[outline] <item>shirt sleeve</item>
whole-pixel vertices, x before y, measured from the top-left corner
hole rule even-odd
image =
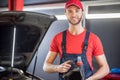
[[[101,41],[99,37],[96,35],[95,34],[94,45],[94,54],[92,55],[96,56],[104,54],[103,46]]]
[[[49,50],[54,52],[58,52],[57,40],[57,36],[58,35],[54,36],[50,44],[50,49]]]

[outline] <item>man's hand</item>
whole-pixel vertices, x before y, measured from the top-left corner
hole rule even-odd
[[[71,67],[70,63],[74,61],[70,60],[67,60],[69,61],[65,61],[65,62],[61,64],[56,66],[57,71],[61,73],[64,73],[68,71]]]

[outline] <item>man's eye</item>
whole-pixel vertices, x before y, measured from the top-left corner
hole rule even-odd
[[[76,12],[79,12],[79,10],[76,10]]]
[[[67,12],[71,13],[73,11],[70,10]]]

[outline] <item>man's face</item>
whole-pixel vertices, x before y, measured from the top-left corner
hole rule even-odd
[[[66,10],[66,15],[68,19],[68,20],[72,25],[76,25],[80,23],[82,18],[82,13],[83,15],[82,9],[80,9],[77,7],[73,5],[69,6]]]

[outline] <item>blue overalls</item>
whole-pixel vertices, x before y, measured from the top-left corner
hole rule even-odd
[[[81,56],[83,64],[85,65],[83,65],[84,67],[85,79],[86,79],[93,74],[93,73],[87,60],[86,56],[86,52],[88,44],[88,40],[90,32],[88,31],[86,31],[86,35],[84,40],[84,44],[82,52],[82,54],[73,54],[75,53],[72,54],[66,53],[66,31],[64,31],[62,37],[62,60],[61,58],[60,63],[62,63],[68,60],[73,60],[76,64],[77,60],[77,57],[80,56]],[[64,79],[63,76],[64,73],[59,73],[59,80],[74,80],[78,79],[76,78],[80,76],[75,76],[75,79]],[[71,68],[73,68],[72,66]]]

